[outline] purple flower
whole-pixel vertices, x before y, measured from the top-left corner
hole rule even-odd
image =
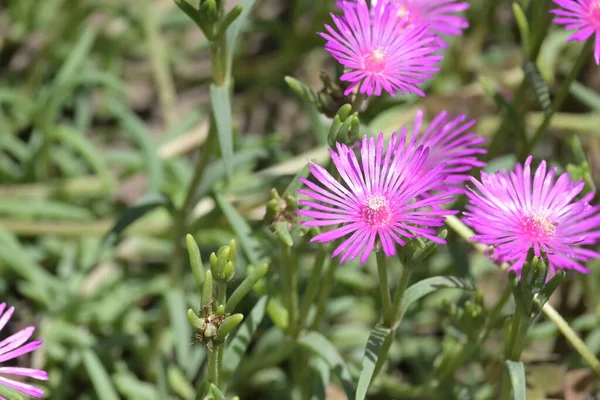
[[[423,146],[417,146],[414,139],[407,144],[405,135],[397,136],[394,132],[386,148],[383,133],[376,138],[364,136],[360,151],[360,162],[351,147],[337,143],[337,151],[330,150],[332,160],[342,181],[338,181],[320,165],[311,162],[309,170],[320,185],[301,178],[308,189],[298,190],[302,194],[308,196],[311,200],[300,200],[301,204],[311,208],[297,211],[301,215],[312,219],[301,223],[306,226],[340,226],[315,236],[312,241],[327,242],[348,236],[333,252],[332,257],[342,254],[341,262],[355,259],[362,252],[361,263],[365,263],[374,248],[380,244],[386,256],[396,255],[396,244],[405,245],[405,238],[424,237],[439,243],[445,242],[435,236],[436,232],[432,227],[442,226],[445,216],[455,214],[455,211],[441,210],[439,206],[450,201],[451,197],[444,194],[438,194],[422,199],[421,194],[441,185],[445,177],[443,163],[419,176],[419,172],[427,159],[429,150]]]
[[[558,16],[552,21],[557,24],[564,25],[567,30],[577,30],[569,39],[569,41],[575,40],[581,42],[585,41],[592,36],[596,32],[594,56],[596,64],[600,65],[600,36],[598,33],[600,30],[600,2],[596,0],[552,0],[562,8],[550,10],[550,12]]]
[[[8,360],[12,360],[25,354],[32,352],[42,344],[43,340],[36,340],[25,344],[31,337],[36,327],[30,326],[19,331],[0,342],[0,365]],[[0,366],[0,384],[22,392],[29,395],[37,398],[41,398],[43,394],[42,390],[34,386],[15,380],[6,377],[6,375],[26,376],[27,377],[40,380],[48,380],[47,373],[42,370],[20,367],[8,367]],[[0,303],[0,331],[4,328],[12,316],[15,307],[11,307],[6,310],[6,303]],[[1,396],[0,399],[4,400]]]
[[[398,7],[397,15],[413,24],[425,24],[429,26],[429,31],[436,34],[451,35],[460,35],[464,29],[468,28],[469,24],[467,19],[453,14],[467,10],[470,5],[466,2],[459,2],[456,0],[386,0]]]
[[[450,185],[455,193],[465,193],[463,185],[470,177],[467,173],[474,167],[484,167],[485,163],[477,159],[477,155],[487,153],[481,146],[486,140],[470,130],[476,124],[476,120],[470,120],[463,114],[453,118],[445,110],[435,117],[422,134],[423,110],[418,110],[415,119],[412,136],[418,138],[417,143],[429,148],[429,156],[423,166],[424,172],[436,168],[439,163],[445,163],[444,173],[448,175],[443,186]]]
[[[342,2],[343,16],[331,15],[337,30],[326,24],[327,33],[318,33],[327,40],[324,48],[331,53],[336,60],[346,67],[347,71],[339,79],[351,83],[344,93],[348,96],[356,87],[360,93],[380,96],[383,89],[393,96],[398,92],[403,94],[410,93],[425,94],[416,85],[433,76],[433,72],[439,71],[439,67],[435,66],[443,57],[432,54],[440,47],[436,37],[428,33],[427,26],[406,27],[398,23],[397,13],[399,8],[382,1],[378,2],[371,14],[364,0],[358,0],[358,3]]]
[[[519,274],[531,248],[537,257],[546,256],[551,273],[555,273],[557,269],[573,269],[587,274],[588,270],[583,264],[592,258],[600,258],[600,253],[579,246],[595,244],[600,236],[600,207],[588,204],[594,194],[586,195],[580,200],[574,200],[584,186],[583,182],[574,183],[570,181],[567,173],[563,174],[554,182],[555,168],[547,169],[546,162],[542,161],[531,180],[531,155],[522,167],[519,163],[512,172],[501,171],[491,175],[481,172],[481,182],[471,179],[478,192],[470,188],[467,194],[470,201],[465,214],[467,223],[471,225],[477,233],[471,240],[494,246],[493,257],[496,262],[508,262],[512,264],[510,268]]]
[[[380,0],[382,1],[371,0],[372,7],[378,3],[392,3],[396,8],[396,16],[400,18],[401,22],[404,26],[413,25],[428,25],[428,28],[431,33],[442,35],[460,35],[464,29],[469,28],[468,19],[454,14],[466,11],[469,7],[468,2],[453,0]],[[337,0],[336,7],[342,9],[344,1]]]

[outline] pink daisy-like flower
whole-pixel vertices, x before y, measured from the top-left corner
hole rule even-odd
[[[464,29],[468,28],[469,24],[466,18],[453,14],[463,12],[469,8],[469,3],[455,0],[386,0],[398,7],[397,16],[413,24],[427,24],[430,32],[442,35],[460,35]]]
[[[600,258],[600,253],[579,246],[595,244],[600,236],[600,207],[588,204],[594,194],[586,195],[582,200],[574,200],[584,186],[583,182],[574,183],[570,181],[568,174],[564,173],[554,182],[556,168],[547,169],[546,162],[542,160],[532,179],[530,166],[532,159],[530,155],[523,166],[519,164],[509,173],[504,170],[491,175],[481,172],[481,182],[471,179],[478,192],[470,188],[467,194],[471,203],[467,205],[466,221],[477,233],[471,240],[494,246],[493,257],[496,262],[511,262],[510,268],[519,274],[530,250],[537,256],[546,258],[551,272],[555,273],[557,269],[573,269],[587,274],[588,269],[582,264],[593,258]]]
[[[360,93],[380,96],[383,89],[393,96],[397,93],[416,93],[423,96],[424,92],[416,86],[426,79],[433,77],[433,72],[439,71],[439,67],[435,66],[443,57],[432,54],[440,47],[436,37],[428,33],[427,26],[419,26],[406,28],[397,22],[397,7],[382,1],[377,3],[372,14],[364,0],[358,0],[358,3],[342,2],[343,16],[331,15],[337,30],[326,24],[327,33],[318,33],[327,40],[324,48],[331,53],[336,60],[346,67],[348,71],[341,76],[341,80],[350,83],[344,94],[349,95],[357,86]]]
[[[562,8],[550,10],[550,12],[558,16],[552,21],[557,24],[564,25],[567,30],[576,30],[568,40],[571,41],[575,40],[581,42],[585,41],[595,33],[596,34],[594,55],[596,64],[600,65],[600,1],[596,0],[552,0]]]
[[[34,386],[15,380],[6,377],[6,375],[23,376],[40,380],[48,380],[48,376],[46,372],[42,370],[20,367],[13,367],[1,366],[6,361],[15,359],[23,355],[31,352],[35,350],[42,344],[43,340],[37,340],[26,343],[31,337],[36,327],[30,326],[19,331],[0,342],[0,384],[7,387],[17,390],[26,394],[37,398],[41,398],[43,394],[42,390]],[[15,307],[11,307],[6,310],[6,303],[0,303],[0,331],[4,328],[12,316]],[[5,400],[1,395],[0,400]]]
[[[463,185],[470,177],[467,173],[474,167],[482,167],[486,164],[482,161],[478,160],[477,155],[487,153],[481,146],[486,140],[469,130],[476,124],[476,120],[468,120],[464,113],[453,118],[445,110],[435,117],[422,133],[422,128],[424,112],[419,109],[416,114],[412,133],[412,137],[418,137],[417,143],[429,148],[429,156],[423,166],[424,172],[436,168],[439,163],[445,163],[444,173],[449,175],[443,185],[450,185],[456,193],[465,193]]]
[[[300,204],[310,207],[297,212],[301,215],[312,219],[301,223],[306,226],[340,226],[315,236],[311,241],[328,242],[349,235],[333,252],[332,257],[342,254],[341,261],[352,260],[362,253],[361,262],[365,263],[373,249],[380,244],[386,256],[396,255],[396,244],[405,245],[405,238],[423,237],[439,243],[445,242],[435,236],[436,232],[432,227],[442,226],[445,216],[455,214],[455,211],[441,210],[439,206],[452,200],[450,196],[439,194],[421,199],[422,194],[441,185],[445,177],[443,163],[419,176],[419,172],[427,159],[429,150],[423,146],[417,146],[414,139],[406,144],[406,135],[397,136],[394,132],[386,148],[383,133],[376,138],[364,136],[360,152],[360,162],[352,148],[337,143],[337,151],[330,150],[331,158],[343,182],[339,182],[319,164],[311,163],[308,169],[320,185],[301,178],[308,189],[298,190],[302,194],[308,196],[311,200],[300,200]]]
[[[401,24],[406,25],[420,25],[424,24],[428,25],[430,32],[441,35],[460,35],[464,29],[469,28],[468,19],[454,14],[466,11],[469,7],[468,2],[453,0],[381,0],[379,1],[371,0],[372,7],[378,3],[391,3],[396,6],[396,16],[401,19]],[[341,9],[344,2],[340,0],[336,2],[336,7]]]

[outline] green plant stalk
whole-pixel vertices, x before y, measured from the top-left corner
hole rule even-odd
[[[335,281],[335,272],[339,263],[338,259],[332,259],[329,264],[328,268],[326,269],[325,276],[321,284],[321,288],[317,302],[317,306],[314,319],[310,329],[317,330],[319,327],[326,308],[326,304],[332,289],[333,285]]]
[[[600,376],[600,361],[589,349],[577,334],[554,308],[548,302],[541,308],[544,313],[557,327],[563,335],[596,373]],[[475,247],[478,251],[485,252],[487,246],[483,246],[483,250],[478,244],[469,239],[475,234],[471,229],[462,223],[459,219],[454,216],[450,216],[446,218],[446,225],[457,232],[461,236]]]
[[[571,85],[576,78],[591,54],[594,42],[593,38],[589,38],[586,42],[582,49],[580,54],[569,74],[562,84],[560,89],[551,104],[550,111],[545,116],[542,122],[538,127],[533,137],[523,148],[519,155],[519,159],[522,161],[527,157],[544,135],[549,125],[554,114],[561,108],[569,93]]]
[[[388,283],[388,279],[386,261],[386,257],[382,250],[376,251],[376,255],[378,275],[380,284],[379,285],[380,290],[381,294],[382,310],[383,314],[383,322],[385,326],[389,327],[393,326],[394,321],[393,320],[392,307],[389,287]]]
[[[219,367],[219,359],[223,357],[218,354],[221,352],[221,345],[214,345],[213,349],[214,350],[210,351],[208,362],[207,379],[208,382],[215,384],[215,386],[219,387],[220,381],[220,373],[221,371]]]
[[[227,282],[222,280],[216,280],[217,284],[217,301],[219,305],[221,305],[225,306],[226,304],[227,284]]]
[[[292,265],[291,248],[283,243],[280,243],[281,258],[280,271],[281,286],[284,305],[288,313],[289,320],[287,331],[288,335],[295,331],[297,319],[297,301],[293,297],[297,297],[297,276],[296,279],[296,287],[294,293],[293,282],[294,280],[293,275],[298,273],[294,273],[294,266]]]
[[[523,317],[519,311],[515,310],[511,323],[509,341],[505,344],[504,353],[504,360],[520,361],[521,354],[523,349],[524,340],[529,326],[529,321]],[[501,387],[501,400],[510,400],[511,388],[512,390],[508,372],[504,369]]]
[[[599,377],[600,375],[600,362],[596,356],[592,353],[586,345],[577,335],[574,331],[564,319],[550,304],[546,303],[542,309],[546,315],[557,327],[565,337],[582,357],[590,366]]]
[[[316,256],[314,265],[306,288],[303,296],[298,318],[297,328],[295,333],[298,334],[301,329],[303,328],[314,300],[317,294],[322,278],[322,273],[328,253],[325,246],[320,246]]]
[[[196,165],[193,177],[188,188],[181,208],[177,211],[174,223],[174,243],[173,254],[169,268],[169,273],[173,284],[178,286],[181,275],[182,265],[183,246],[181,242],[187,232],[187,216],[194,202],[196,190],[202,179],[205,170],[209,162],[212,149],[212,145],[215,135],[214,128],[214,122],[211,116],[211,127],[209,130],[207,138]]]
[[[387,326],[391,328],[396,328],[400,324],[401,320],[400,311],[402,304],[404,295],[408,286],[409,281],[411,275],[414,268],[410,266],[403,265],[401,259],[400,262],[402,268],[400,280],[395,292],[392,306],[391,307],[392,320],[390,322],[392,325]]]

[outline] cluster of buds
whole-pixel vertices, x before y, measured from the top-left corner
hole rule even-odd
[[[318,111],[330,118],[334,118],[341,106],[351,101],[349,97],[344,94],[344,88],[340,86],[337,82],[332,80],[326,73],[322,72],[320,76],[323,86],[321,90],[317,92],[298,80],[289,76],[285,76],[285,81],[299,98],[315,106]]]
[[[190,265],[198,287],[201,293],[201,307],[198,313],[191,309],[188,310],[188,319],[190,323],[196,330],[196,342],[203,343],[212,352],[214,347],[223,344],[227,336],[244,318],[242,314],[233,312],[237,305],[264,277],[268,271],[268,265],[264,264],[258,267],[249,266],[247,276],[233,292],[225,302],[227,284],[233,279],[237,257],[237,246],[235,240],[231,240],[229,244],[218,249],[217,253],[212,253],[209,258],[210,268],[205,270],[202,261],[200,251],[196,242],[191,235],[187,235],[186,240],[190,261]],[[215,298],[214,291],[216,285],[217,300]]]
[[[271,189],[272,197],[267,204],[267,209],[264,221],[267,226],[275,233],[284,244],[290,247],[293,246],[293,240],[291,232],[297,227],[299,226],[297,213],[298,207],[298,202],[297,198],[286,194],[282,197],[279,194],[276,189]]]
[[[237,256],[236,240],[231,240],[229,245],[220,247],[216,254],[214,252],[211,254],[209,259],[213,278],[218,281],[230,282],[233,278],[235,273],[235,264]]]
[[[438,245],[438,243],[418,237],[407,240],[406,245],[402,246],[397,246],[397,251],[400,259],[405,266],[416,266],[420,265],[436,252]],[[447,230],[443,229],[437,236],[437,237],[445,241],[447,234]]]
[[[466,300],[463,305],[458,305],[454,302],[444,301],[443,305],[450,318],[450,324],[458,331],[464,334],[468,342],[475,343],[487,318],[487,313],[483,303],[483,294],[478,291],[472,300]]]
[[[175,0],[176,5],[183,11],[198,25],[205,35],[211,41],[223,37],[227,29],[231,24],[242,12],[242,6],[238,5],[233,8],[227,13],[224,12],[225,0],[201,0],[197,9],[184,0]]]
[[[213,312],[212,301],[202,306],[198,316],[192,309],[188,309],[188,318],[192,326],[197,330],[196,335],[196,342],[205,344],[210,351],[213,351],[214,346],[224,343],[227,336],[243,319],[243,314],[232,314],[226,313],[223,306],[219,306],[217,312]]]
[[[517,310],[531,323],[541,311],[544,305],[566,276],[565,270],[560,269],[549,279],[547,265],[541,258],[533,257],[531,261],[525,263],[521,271],[520,279],[514,271],[509,271],[509,279]]]

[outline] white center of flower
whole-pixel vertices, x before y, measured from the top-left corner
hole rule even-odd
[[[378,194],[367,196],[363,203],[360,214],[361,219],[370,226],[379,227],[387,225],[391,218],[391,214],[388,201],[385,196]]]
[[[386,69],[387,62],[387,54],[384,48],[379,47],[372,50],[363,55],[362,60],[362,67],[366,72],[374,74],[379,74],[383,73]]]
[[[544,215],[540,213],[534,212],[522,219],[522,228],[523,232],[529,239],[533,241],[537,241],[545,239],[554,235],[556,230],[556,226]]]

